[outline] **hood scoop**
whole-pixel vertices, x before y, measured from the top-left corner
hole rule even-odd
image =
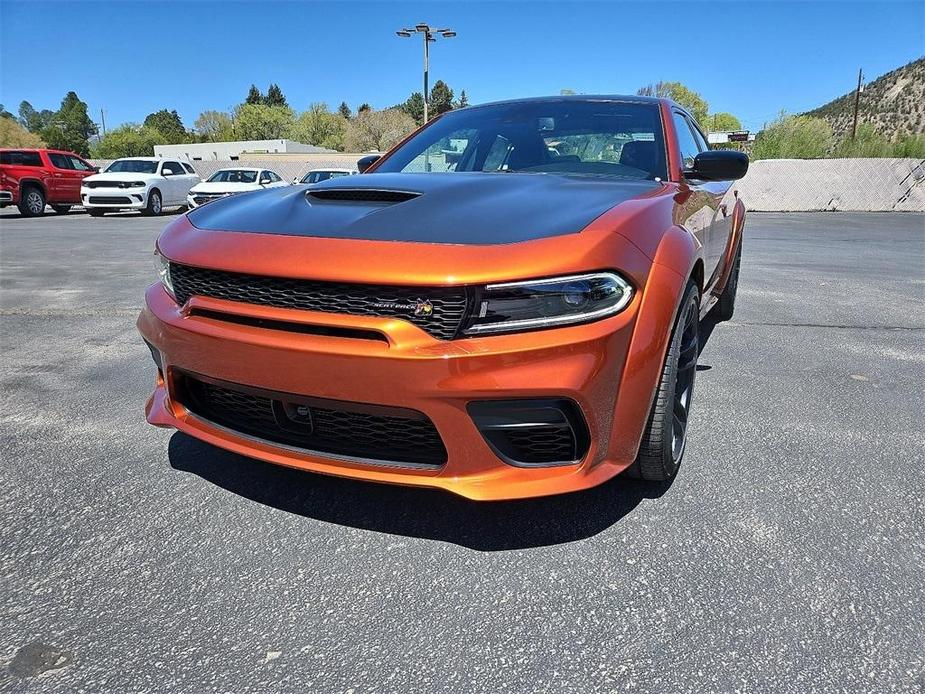
[[[360,188],[328,188],[311,190],[306,193],[307,197],[312,201],[339,202],[365,202],[385,204],[393,204],[408,201],[421,195],[420,193],[407,191]]]

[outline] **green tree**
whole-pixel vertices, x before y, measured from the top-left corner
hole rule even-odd
[[[424,101],[421,92],[414,92],[409,97],[399,108],[413,118],[417,125],[422,125],[424,117]]]
[[[243,104],[236,109],[235,118],[235,132],[241,140],[279,139],[288,137],[294,123],[294,113],[289,107],[269,106],[258,104]]]
[[[32,133],[39,133],[50,124],[54,116],[54,112],[47,109],[40,111],[36,111],[33,107],[30,102],[23,100],[19,106],[19,121],[22,126]]]
[[[150,126],[144,126],[128,123],[108,131],[93,148],[93,155],[98,158],[107,159],[114,159],[122,157],[143,156],[154,156],[153,146],[161,144],[169,144],[164,134],[157,129]]]
[[[0,118],[9,119],[15,119],[14,114],[6,110],[2,103],[0,106]]]
[[[459,98],[455,104],[454,108],[464,108],[469,106],[469,101],[465,90],[461,90]]]
[[[680,82],[660,81],[658,83],[646,85],[637,91],[638,95],[668,98],[688,109],[698,123],[702,125],[706,122],[709,109],[707,101],[698,93],[690,89]]]
[[[259,89],[252,83],[248,92],[245,102],[246,104],[255,105],[261,105],[265,103],[264,97]]]
[[[365,111],[372,111],[371,107],[368,103],[364,102],[364,103],[360,104],[357,109],[357,114],[358,114]]]
[[[20,124],[14,117],[7,116],[0,114],[0,147],[14,147],[35,148],[44,147],[45,143],[39,136],[26,130]]]
[[[290,131],[290,136],[300,142],[333,149],[342,150],[348,121],[339,113],[331,113],[326,104],[318,102],[310,105],[309,109],[301,114]]]
[[[346,120],[349,120],[352,116],[352,112],[350,108],[346,102],[342,101],[338,109],[340,116]]]
[[[274,106],[287,107],[288,105],[286,99],[277,83],[271,83],[268,88],[268,91],[264,100],[265,105]]]
[[[347,151],[357,152],[374,151],[384,151],[389,149],[416,128],[415,120],[403,110],[396,108],[379,111],[368,109],[358,111],[358,115],[348,123],[345,138],[345,147]]]
[[[187,142],[189,138],[186,130],[176,110],[172,110],[162,109],[162,110],[149,114],[145,119],[143,123],[144,126],[153,128],[163,134],[168,143],[178,144]]]
[[[437,80],[430,92],[429,103],[429,117],[432,118],[453,109],[454,92],[447,84],[441,80]]]
[[[235,140],[233,121],[230,115],[224,112],[211,110],[200,113],[194,124],[194,129],[202,141],[211,142],[226,142]]]
[[[89,155],[89,137],[97,133],[97,128],[87,113],[87,104],[79,99],[75,92],[71,91],[64,98],[59,109],[54,115],[49,124],[41,131],[41,136],[50,148],[72,151],[84,156]]]
[[[831,126],[824,119],[807,116],[789,116],[782,112],[776,120],[767,125],[757,134],[752,151],[752,159],[798,158],[803,159],[821,158],[828,155],[833,145],[833,134]]]
[[[713,132],[724,132],[741,130],[742,126],[740,120],[732,114],[727,112],[721,112],[719,113],[711,114],[705,122],[700,122],[701,126],[706,127]]]

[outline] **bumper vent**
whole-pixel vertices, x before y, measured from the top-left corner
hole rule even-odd
[[[446,449],[433,423],[423,414],[414,410],[306,397],[298,395],[255,389],[182,373],[179,380],[180,400],[194,415],[237,432],[272,443],[361,462],[437,468],[445,464],[447,457]]]
[[[252,275],[207,269],[170,263],[170,275],[178,302],[182,305],[192,296],[196,295],[246,303],[341,314],[401,318],[418,326],[436,338],[445,340],[455,338],[467,312],[467,295],[465,287],[399,287],[387,285],[365,285],[333,283]]]
[[[469,403],[468,410],[482,436],[499,457],[509,464],[521,467],[533,467],[565,465],[577,463],[588,453],[590,439],[586,423],[578,407],[573,401],[565,399],[538,399],[531,400],[485,401]]]

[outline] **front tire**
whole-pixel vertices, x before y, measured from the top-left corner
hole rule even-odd
[[[55,213],[59,215],[64,215],[68,214],[72,206],[70,205],[52,205],[52,208]]]
[[[633,475],[649,481],[668,481],[676,475],[686,446],[687,428],[699,349],[699,317],[700,295],[696,283],[689,281],[672,332],[671,340],[651,412],[645,429],[637,458],[630,470]]]
[[[159,216],[162,212],[162,199],[160,191],[154,188],[149,194],[147,204],[142,213],[144,216]]]
[[[21,197],[21,201],[18,205],[19,212],[25,217],[34,217],[43,216],[46,203],[44,192],[39,188],[33,185],[26,188],[22,191]]]

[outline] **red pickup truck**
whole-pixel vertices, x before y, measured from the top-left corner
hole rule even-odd
[[[24,217],[42,216],[48,203],[57,214],[66,214],[72,205],[80,204],[80,191],[82,179],[97,172],[99,169],[72,152],[46,149],[0,149],[0,208],[14,203]]]

